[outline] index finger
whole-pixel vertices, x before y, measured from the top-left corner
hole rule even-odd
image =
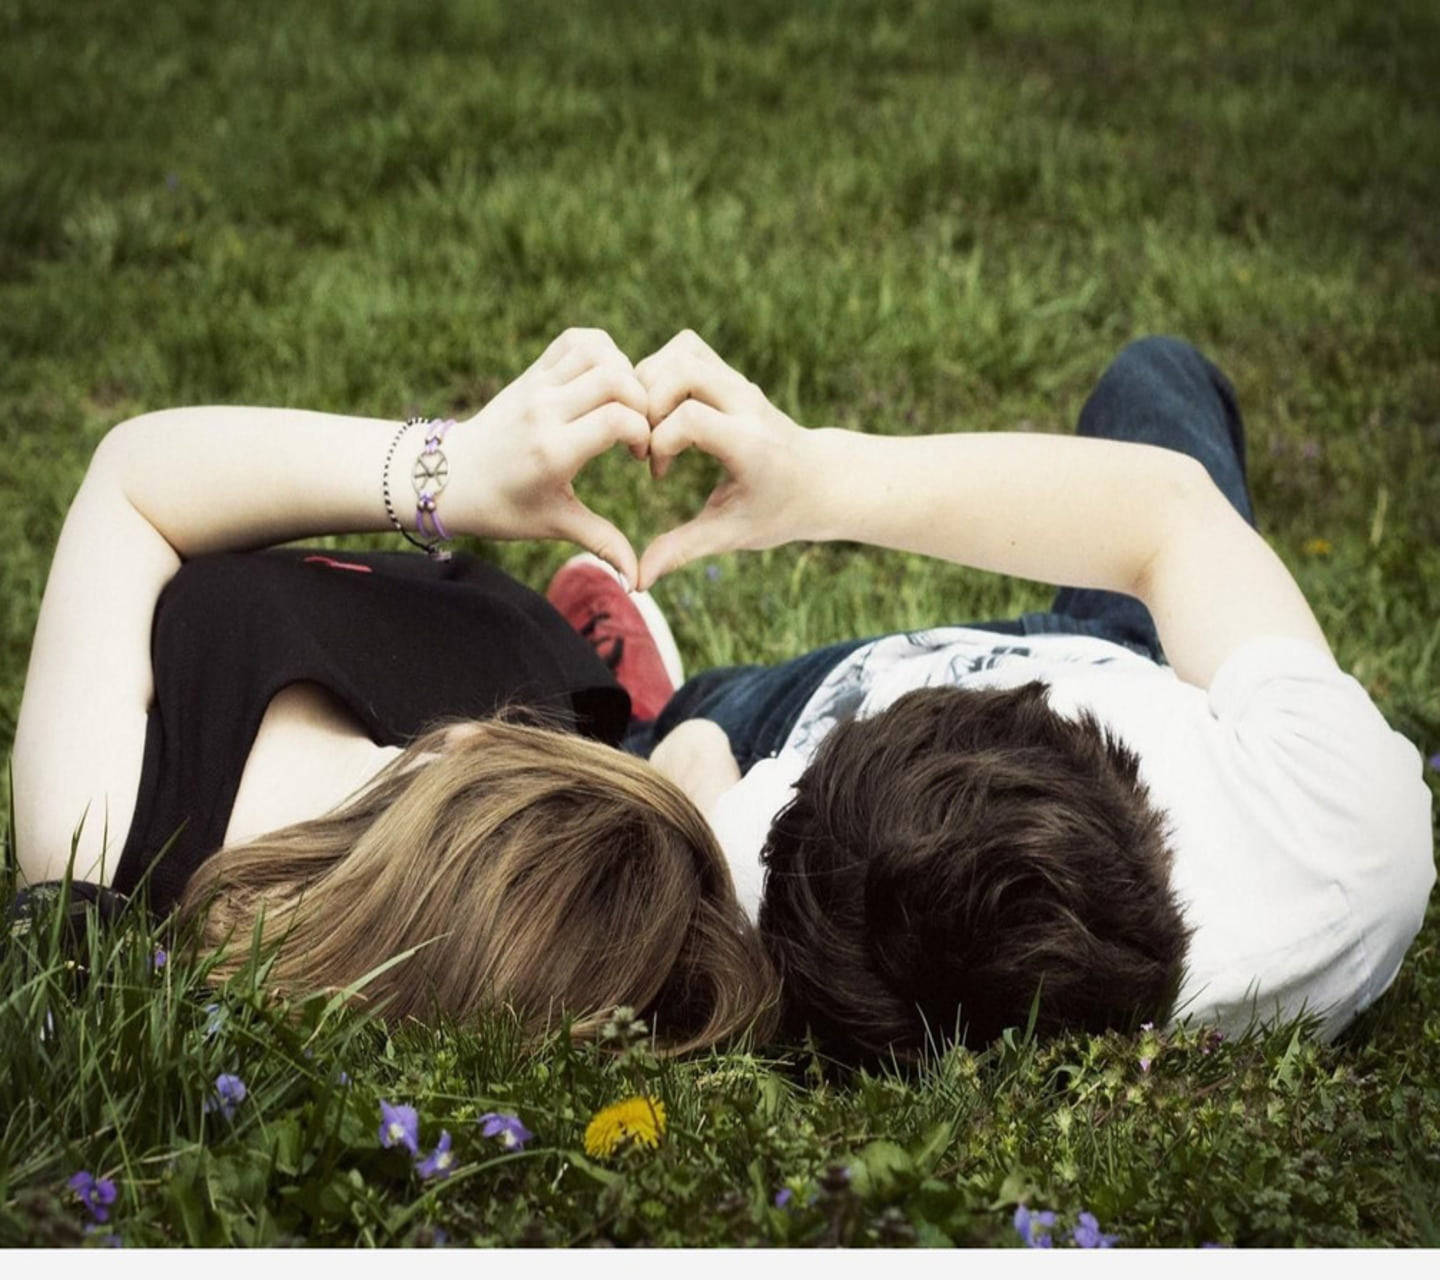
[[[644,378],[641,369],[651,369],[680,353],[695,351],[700,348],[714,355],[713,350],[692,330],[686,329],[678,332],[661,347],[634,365],[636,373]]]
[[[661,348],[634,366],[636,374],[645,382],[657,375],[659,371],[677,362],[688,360],[711,365],[717,369],[734,372],[726,362],[693,330],[685,329],[676,334]]]
[[[719,460],[732,475],[734,456],[730,440],[730,421],[726,414],[699,400],[686,400],[652,430],[649,440],[649,454],[652,477],[662,479],[674,458],[693,445]]]
[[[648,380],[639,378],[648,391],[648,416],[652,425],[658,425],[686,399],[698,400],[725,413],[744,413],[754,407],[751,401],[752,385],[740,374],[718,359],[708,359],[696,353],[676,354],[669,362],[655,365]]]
[[[581,352],[588,356],[592,362],[601,358],[611,350],[618,352],[619,348],[607,331],[597,328],[572,327],[565,330],[552,341],[535,363],[535,367],[543,369],[557,365],[571,352]]]
[[[648,422],[643,415],[617,401],[609,401],[558,429],[575,472],[616,443],[624,443],[636,459],[647,457],[650,448],[651,434]]]

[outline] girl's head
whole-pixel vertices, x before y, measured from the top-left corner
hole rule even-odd
[[[774,974],[734,895],[724,857],[703,817],[682,792],[645,762],[584,738],[501,719],[476,723],[463,731],[445,724],[416,739],[359,794],[330,814],[215,853],[194,875],[180,904],[181,916],[202,916],[200,945],[223,949],[216,975],[227,978],[246,963],[258,922],[264,949],[276,948],[267,982],[291,993],[345,988],[412,947],[418,951],[366,982],[360,998],[382,1004],[387,1018],[440,1012],[458,1018],[506,1005],[536,1034],[570,1016],[574,1035],[591,1036],[618,1004],[642,1010],[664,1047],[677,1051],[711,1044],[752,1025],[764,1033],[775,1001]]]

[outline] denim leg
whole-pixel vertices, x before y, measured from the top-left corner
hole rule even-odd
[[[1232,386],[1223,374],[1190,344],[1170,337],[1149,337],[1130,343],[1111,364],[1082,408],[1077,435],[1155,445],[1186,453],[1200,461],[1225,496],[1248,523],[1256,524],[1246,478],[1244,429]],[[1148,652],[1158,660],[1164,658],[1149,610],[1136,598],[1116,592],[1066,587],[1057,593],[1050,613],[1024,615],[1026,633],[1057,632],[1096,634]]]
[[[693,718],[706,718],[722,726],[730,740],[731,750],[743,774],[757,761],[779,751],[806,703],[835,665],[869,640],[859,639],[827,646],[774,666],[754,665],[710,669],[691,678],[672,697],[655,721],[633,725],[622,745],[630,753],[648,757],[660,740],[682,721]]]
[[[724,728],[742,775],[757,761],[780,751],[808,701],[826,677],[844,658],[877,637],[835,643],[773,666],[751,665],[706,670],[686,682],[672,697],[656,720],[632,724],[622,745],[626,751],[646,758],[670,731],[687,718],[706,718]],[[1026,634],[1020,619],[967,625],[977,629],[1018,636]]]

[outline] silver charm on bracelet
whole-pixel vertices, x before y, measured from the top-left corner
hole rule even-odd
[[[440,448],[440,444],[449,428],[455,424],[454,420],[439,421],[413,417],[406,421],[392,442],[386,461],[386,479],[388,475],[389,460],[405,430],[412,425],[426,426],[428,430],[423,451],[417,458],[411,474],[412,484],[416,494],[416,524],[418,532],[434,539],[429,542],[421,542],[407,531],[396,516],[389,499],[388,487],[382,485],[387,513],[394,527],[412,544],[424,550],[433,559],[443,561],[451,559],[452,551],[439,549],[440,542],[452,539],[438,516],[436,501],[448,481],[448,460]],[[425,521],[428,516],[433,527],[430,531],[426,529]]]

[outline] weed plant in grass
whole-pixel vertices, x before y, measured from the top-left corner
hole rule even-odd
[[[1263,531],[1298,577],[1338,655],[1427,758],[1440,752],[1440,228],[1440,14],[1422,0],[1179,4],[693,0],[662,7],[572,0],[166,4],[139,22],[120,0],[0,0],[7,66],[0,87],[0,738],[12,739],[34,619],[62,518],[97,440],[122,417],[178,403],[280,403],[398,417],[474,409],[570,324],[601,324],[636,358],[690,325],[802,422],[898,433],[959,429],[1067,430],[1092,380],[1126,339],[1150,331],[1187,335],[1233,376],[1249,426],[1251,481]],[[412,1242],[963,1243],[1019,1244],[1014,1209],[1053,1210],[1060,1245],[1085,1211],[1121,1243],[1440,1244],[1440,925],[1433,910],[1394,987],[1341,1045],[1321,1048],[1288,1029],[1216,1046],[1197,1032],[1032,1044],[1020,1033],[980,1053],[951,1052],[912,1072],[838,1079],[794,1046],[665,1063],[551,1042],[528,1052],[509,1025],[393,1029],[327,1000],[272,1005],[259,974],[220,993],[205,988],[205,962],[139,923],[93,935],[71,969],[49,919],[5,949],[0,987],[0,1231],[5,1242]],[[1049,591],[911,558],[827,544],[722,559],[678,573],[658,588],[689,667],[780,658],[838,638],[1043,608]],[[686,457],[658,487],[619,452],[581,476],[580,495],[643,542],[702,503],[714,468]],[[598,1107],[644,1090],[664,1100],[668,1131],[658,1148],[587,1157],[582,1134]],[[455,1172],[422,1182],[408,1152],[379,1145],[380,1102],[417,1108],[422,1156],[450,1133]],[[570,548],[519,544],[476,549],[538,586]],[[65,1183],[80,1169],[117,1186],[102,1232]],[[520,1150],[504,1150],[475,1120],[513,1112],[536,1136]],[[243,1100],[215,1093],[221,1075],[244,1082]]]

